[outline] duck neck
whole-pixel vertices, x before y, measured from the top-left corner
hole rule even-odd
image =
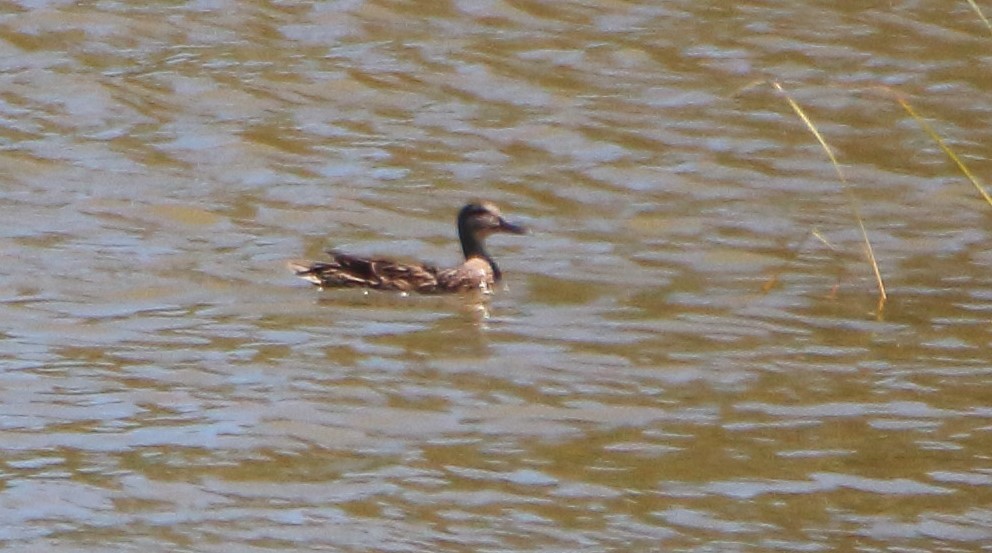
[[[473,258],[480,258],[485,260],[491,267],[494,281],[499,281],[501,277],[501,272],[497,265],[485,249],[484,242],[473,232],[464,225],[460,223],[459,228],[459,235],[464,257],[466,261]]]

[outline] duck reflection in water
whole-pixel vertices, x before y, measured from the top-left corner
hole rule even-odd
[[[502,275],[497,265],[485,248],[485,239],[495,233],[526,234],[526,228],[507,222],[497,207],[489,202],[469,203],[460,210],[457,220],[458,232],[465,260],[461,265],[449,269],[441,270],[432,265],[419,263],[405,263],[383,258],[368,258],[330,251],[331,260],[319,262],[311,261],[292,261],[287,265],[297,276],[322,288],[333,287],[361,287],[373,289],[425,293],[439,293],[462,292],[477,290],[485,294],[491,294]]]

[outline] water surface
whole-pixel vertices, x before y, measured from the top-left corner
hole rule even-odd
[[[990,208],[888,91],[903,93],[979,176],[987,174],[989,34],[966,3],[836,4],[756,2],[736,7],[714,2],[207,2],[100,3],[12,2],[0,7],[0,230],[3,241],[0,370],[0,544],[13,551],[605,551],[977,551],[992,538],[990,447]],[[507,287],[489,301],[316,290],[286,272],[285,259],[319,256],[326,247],[457,263],[454,213],[473,197],[491,199],[534,234],[491,239]],[[843,164],[849,195],[823,151],[770,82],[779,81],[813,118]],[[879,311],[874,277],[864,258],[852,200],[863,218],[891,299]]]

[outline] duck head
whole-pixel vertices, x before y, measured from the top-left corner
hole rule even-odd
[[[481,202],[477,203],[470,203],[463,207],[458,215],[458,230],[465,258],[480,257],[490,259],[484,248],[484,241],[489,235],[499,233],[524,234],[528,232],[526,228],[509,222],[503,218],[499,209],[493,204],[489,202]]]

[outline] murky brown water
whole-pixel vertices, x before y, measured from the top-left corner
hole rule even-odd
[[[71,3],[39,0],[0,4],[0,234],[3,238],[0,373],[0,544],[11,551],[978,551],[992,543],[992,263],[989,208],[927,135],[877,85],[897,87],[980,176],[992,174],[988,157],[992,38],[965,2],[810,3],[754,2],[740,8],[717,2],[243,2]],[[492,199],[535,234],[491,240],[509,287],[493,299],[486,315],[465,299],[318,291],[290,276],[282,262],[329,248],[458,262],[453,216],[464,200]],[[866,223],[891,297],[881,314],[850,202],[822,150],[780,96],[755,80],[780,79],[836,148]]]

